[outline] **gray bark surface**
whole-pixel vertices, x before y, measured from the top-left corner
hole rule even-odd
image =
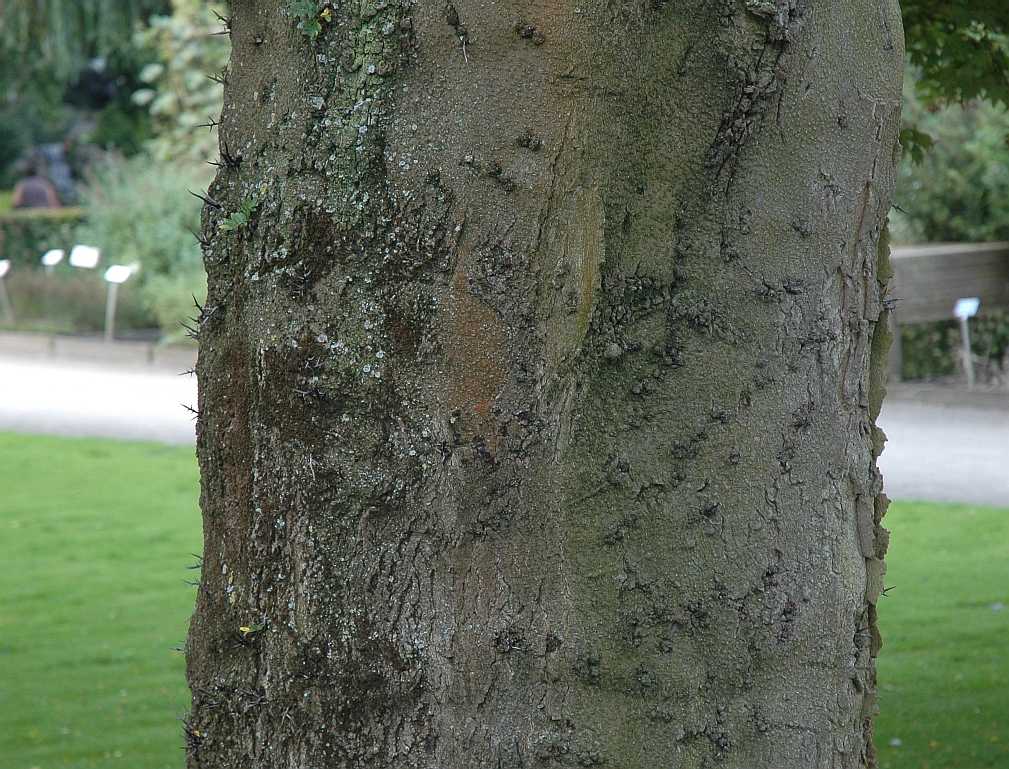
[[[894,0],[749,0],[526,2],[363,0],[334,5],[316,41],[300,32],[282,0],[239,0],[231,22],[233,53],[220,128],[224,159],[203,217],[210,294],[200,319],[198,446],[205,528],[204,570],[187,647],[193,710],[187,725],[189,766],[260,769],[532,769],[536,767],[844,769],[873,765],[871,720],[875,708],[876,602],[882,587],[885,501],[875,461],[884,439],[876,427],[885,369],[887,261],[883,233],[897,148],[902,52],[900,17]],[[222,232],[219,225],[248,200],[255,208],[248,222]]]

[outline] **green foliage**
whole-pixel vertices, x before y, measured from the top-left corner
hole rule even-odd
[[[231,214],[219,224],[220,231],[229,232],[237,230],[248,224],[255,210],[259,204],[259,200],[254,196],[245,199],[240,206],[239,210]]]
[[[954,336],[958,331],[954,322],[944,321],[939,322],[904,325],[900,326],[902,359],[901,374],[905,380],[918,380],[949,376],[957,372],[957,352],[960,345]]]
[[[891,213],[891,231],[895,242],[980,242],[1009,240],[1009,147],[1006,143],[1009,109],[983,101],[937,108],[927,106],[916,86],[916,72],[911,72],[905,92],[904,115],[926,138],[917,140],[900,164],[895,202],[899,208]],[[960,330],[953,320],[902,326],[903,376],[908,379],[934,378],[955,374],[960,368]],[[981,376],[1002,377],[1001,367],[1009,337],[1009,315],[982,309],[981,315],[971,321],[973,351],[980,362]]]
[[[978,242],[1009,239],[1009,147],[1006,143],[1009,112],[1005,107],[979,101],[940,109],[931,109],[916,95],[913,82],[905,90],[904,112],[907,120],[934,140],[929,151],[921,151],[927,142],[900,165],[895,201],[900,210],[892,216],[894,239],[903,242]]]
[[[19,95],[16,103],[7,108],[5,118],[18,122],[31,138],[33,143],[43,143],[58,142],[63,140],[72,124],[72,113],[57,97],[43,89]]]
[[[71,123],[70,111],[60,103],[58,96],[48,93],[46,88],[19,96],[18,100],[0,107],[0,186],[13,186],[19,176],[15,163],[34,144],[61,141]]]
[[[185,763],[179,720],[189,703],[182,655],[172,649],[183,643],[196,591],[182,580],[199,578],[199,571],[187,569],[201,547],[198,474],[192,448],[7,434],[0,434],[0,580],[5,589],[0,614],[3,695],[0,699],[0,764],[11,769],[180,769]]]
[[[902,0],[901,6],[909,61],[923,72],[918,84],[921,95],[928,103],[959,102],[980,98],[996,103],[1009,104],[1009,20],[1005,0]]]
[[[163,333],[170,339],[182,336],[180,322],[192,313],[193,296],[201,300],[207,290],[200,248],[192,234],[200,225],[200,203],[187,190],[207,184],[208,171],[194,164],[158,162],[147,156],[139,156],[133,159],[112,163],[103,168],[83,191],[87,220],[77,233],[78,240],[101,247],[106,261],[123,264],[140,263],[141,270],[132,282],[145,304],[156,317]]]
[[[902,356],[902,376],[909,380],[939,378],[957,374],[961,369],[961,354],[962,344],[958,322],[952,320],[901,326]],[[976,370],[982,382],[1002,382],[1006,375],[1006,367],[1009,362],[1009,313],[999,310],[991,310],[970,320],[972,353]]]
[[[144,304],[153,314],[162,335],[162,341],[170,343],[189,343],[189,338],[182,324],[199,313],[194,304],[194,300],[203,303],[206,293],[206,278],[201,267],[198,273],[196,269],[179,270],[172,273],[164,273],[152,275],[145,278],[141,288]]]
[[[8,114],[0,113],[0,186],[13,186],[16,180],[13,168],[15,163],[29,147],[30,139],[25,125]]]
[[[48,282],[36,270],[41,254],[52,247],[68,250],[79,241],[97,246],[103,251],[103,263],[140,263],[141,270],[124,291],[119,317],[121,328],[159,326],[169,341],[184,336],[180,321],[192,314],[193,298],[205,295],[205,280],[200,249],[191,232],[199,227],[200,205],[186,190],[207,183],[208,171],[193,164],[159,163],[144,155],[126,161],[115,161],[102,168],[84,189],[84,209],[31,209],[0,214],[0,234],[3,257],[32,270],[18,269],[12,273],[11,294],[18,307],[19,323],[61,331],[87,331],[101,329],[104,286],[96,274],[71,274],[69,268],[57,271]]]
[[[918,164],[923,162],[926,154],[934,145],[934,137],[915,126],[905,126],[900,130],[899,140],[904,153],[913,163]]]
[[[214,34],[222,30],[218,15],[224,8],[219,4],[208,4],[194,0],[175,0],[172,15],[152,17],[149,26],[136,34],[135,44],[150,53],[152,61],[140,71],[139,78],[146,86],[134,92],[133,99],[136,104],[146,107],[152,117],[155,136],[151,148],[156,157],[163,159],[212,160],[219,154],[216,134],[202,126],[218,116],[223,102],[223,86],[207,76],[226,69],[230,53],[229,36]]]
[[[83,270],[70,267],[64,263],[50,275],[39,269],[29,268],[15,269],[5,279],[15,314],[14,329],[50,333],[95,333],[103,331],[106,296],[106,286],[100,270]],[[116,321],[117,332],[155,328],[156,321],[138,293],[130,283],[119,294]]]
[[[329,23],[332,19],[332,11],[328,6],[321,8],[319,3],[315,0],[289,0],[286,9],[287,14],[296,21],[297,28],[308,38],[313,42],[322,31],[324,23]]]
[[[47,250],[57,248],[67,250],[75,243],[75,233],[83,219],[83,211],[79,208],[61,208],[57,209],[35,209],[11,210],[0,214],[0,258],[10,259],[16,266],[37,266],[42,255]]]
[[[121,105],[113,103],[98,112],[95,128],[88,138],[92,142],[102,147],[116,149],[128,156],[135,155],[143,149],[151,131],[149,115],[144,111],[124,109]]]
[[[59,92],[81,69],[88,60],[109,55],[129,44],[136,26],[152,14],[166,12],[169,0],[0,0],[0,90],[13,88],[22,93],[45,85]]]
[[[1009,20],[1005,0],[902,0],[901,4],[908,60],[916,69],[915,81],[918,99],[931,109],[952,103],[966,104],[974,100],[986,100],[993,105],[1009,106]],[[901,141],[912,160],[921,163],[932,144],[932,138],[927,127],[905,112]]]
[[[152,12],[166,8],[168,0],[0,0],[0,91],[3,104],[0,113],[0,151],[0,184],[12,184],[14,177],[13,161],[32,145],[53,142],[91,142],[129,154],[137,152],[147,136],[146,114],[128,99],[133,90],[133,73],[139,70],[143,53],[129,44],[135,28]]]

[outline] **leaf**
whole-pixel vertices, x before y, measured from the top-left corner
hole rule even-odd
[[[255,210],[259,204],[259,199],[254,196],[250,196],[241,203],[238,210],[232,213],[223,221],[219,225],[219,230],[223,232],[231,232],[240,229],[249,223]]]
[[[322,31],[321,23],[316,19],[314,18],[309,20],[305,20],[299,23],[299,27],[305,35],[309,37],[313,42]]]
[[[223,221],[219,224],[219,229],[224,232],[231,232],[239,229],[248,223],[248,217],[239,211],[231,214]]]
[[[921,164],[924,160],[926,152],[932,149],[934,142],[932,136],[919,129],[915,126],[905,126],[900,132],[900,143],[916,165]]]
[[[162,63],[154,62],[144,66],[139,73],[139,79],[145,83],[152,83],[160,77],[165,71],[165,67]]]
[[[139,106],[146,106],[156,97],[156,91],[150,88],[146,88],[135,91],[132,95],[131,99],[133,103]]]
[[[1009,103],[1009,80],[1006,76],[1009,59],[1009,17],[1006,13],[1004,0],[903,0],[901,4],[907,43],[908,59],[923,72],[917,88],[927,101],[938,103],[961,103],[977,98],[983,98],[995,103]]]
[[[298,20],[297,27],[304,35],[314,42],[322,30],[322,21],[330,22],[332,18],[332,12],[328,7],[320,13],[319,4],[314,0],[289,0],[286,9],[287,14],[293,18]]]

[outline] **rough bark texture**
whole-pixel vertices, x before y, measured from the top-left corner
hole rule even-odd
[[[873,765],[877,599],[882,589],[885,503],[875,462],[884,438],[876,426],[887,347],[885,230],[899,118],[902,36],[896,0],[564,0],[560,2],[357,0],[332,4],[316,40],[300,31],[287,0],[236,0],[231,25],[234,49],[221,128],[224,164],[210,191],[204,224],[210,295],[201,317],[199,450],[206,535],[203,577],[187,646],[194,707],[187,728],[190,767],[261,769],[534,769],[538,767],[844,769]],[[219,228],[246,201],[250,220]]]

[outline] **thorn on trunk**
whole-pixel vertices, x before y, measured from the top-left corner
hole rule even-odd
[[[238,169],[242,161],[242,154],[232,154],[228,145],[227,142],[222,142],[221,156],[224,166],[230,170],[234,170]]]
[[[182,719],[184,735],[185,735],[185,750],[190,754],[198,761],[197,753],[204,738],[203,733],[193,725],[191,721],[187,719]]]
[[[186,335],[195,341],[198,341],[199,333],[198,321],[194,318],[189,318],[188,321],[179,321],[180,326],[186,331]]]
[[[210,240],[205,237],[200,233],[194,230],[190,229],[192,235],[203,248],[207,248],[211,245]]]
[[[216,19],[224,26],[224,31],[220,33],[214,33],[217,34],[230,34],[232,21],[230,17],[225,17],[216,10],[211,10]]]
[[[190,194],[204,202],[205,204],[210,206],[216,209],[220,209],[224,206],[218,202],[207,196],[194,192],[191,190],[187,190]]]

